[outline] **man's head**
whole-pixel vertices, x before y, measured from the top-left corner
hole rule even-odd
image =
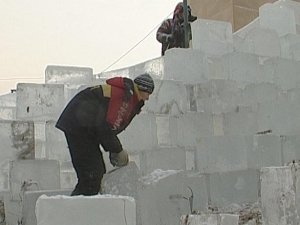
[[[146,96],[143,97],[143,100],[148,100],[150,93],[151,95],[154,89],[154,82],[151,76],[147,73],[137,76],[134,80],[134,82],[137,86],[139,91],[143,93],[141,94]]]
[[[174,17],[172,18],[176,18],[179,19],[180,22],[183,22],[184,20],[184,13],[183,4],[184,3],[180,2],[176,5],[174,12]],[[196,20],[197,18],[197,16],[193,16],[191,12],[191,8],[188,4],[187,8],[188,18],[188,22],[192,22]]]

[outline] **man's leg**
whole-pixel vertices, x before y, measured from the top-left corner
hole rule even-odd
[[[77,135],[65,133],[73,165],[75,170],[77,174],[78,182],[76,186],[71,195],[95,195],[99,193],[103,176],[106,171],[102,153],[100,150],[99,145],[95,139],[83,132],[82,135]]]

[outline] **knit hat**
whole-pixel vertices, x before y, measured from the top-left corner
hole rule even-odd
[[[154,88],[154,82],[150,75],[147,73],[143,74],[142,74],[138,76],[134,79],[134,83],[137,84],[139,90],[142,91],[146,92],[150,94],[153,92]]]

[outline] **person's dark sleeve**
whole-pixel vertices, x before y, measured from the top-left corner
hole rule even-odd
[[[172,29],[170,23],[169,24],[168,20],[164,20],[166,21],[163,21],[161,25],[158,29],[156,34],[156,38],[158,42],[163,43],[167,43],[170,39],[172,36]]]
[[[108,132],[102,135],[101,136],[101,144],[104,150],[104,151],[114,153],[119,153],[123,150],[122,145],[117,135],[112,132]]]

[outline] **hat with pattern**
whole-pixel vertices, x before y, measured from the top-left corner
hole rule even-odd
[[[151,94],[153,92],[154,88],[154,82],[151,76],[147,73],[143,74],[142,74],[138,76],[134,79],[134,83],[137,84],[139,90],[142,91],[146,92]]]

